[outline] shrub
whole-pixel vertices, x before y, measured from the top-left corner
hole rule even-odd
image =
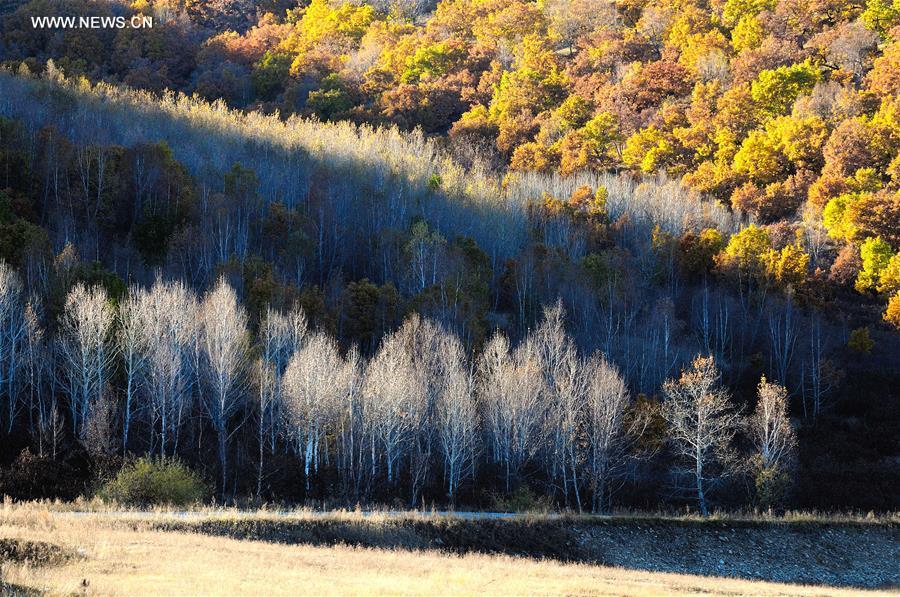
[[[875,342],[872,339],[868,327],[855,328],[850,334],[848,341],[848,347],[853,351],[862,354],[868,354],[874,346]]]
[[[787,500],[791,485],[791,479],[789,474],[784,470],[780,468],[766,467],[759,470],[755,478],[755,484],[757,503],[761,509],[765,510],[770,509],[779,509],[783,507]]]
[[[89,473],[86,460],[79,454],[72,454],[66,459],[55,460],[47,456],[42,457],[33,453],[26,449],[20,453],[16,460],[7,467],[0,468],[0,495],[8,496],[15,500],[34,500],[53,499],[72,500],[82,493],[89,480]]]
[[[207,493],[207,488],[200,476],[176,459],[142,457],[124,466],[114,478],[103,486],[97,494],[103,499],[129,506],[145,507],[159,505],[185,506],[200,501]]]
[[[496,495],[492,496],[492,510],[499,512],[514,512],[518,513],[541,512],[547,512],[553,509],[552,499],[548,496],[538,496],[527,487],[523,485],[508,493]]]

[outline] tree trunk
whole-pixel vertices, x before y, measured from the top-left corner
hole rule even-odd
[[[705,497],[703,486],[702,469],[702,465],[700,460],[698,460],[696,468],[696,486],[701,513],[704,517],[708,516],[708,512]]]
[[[227,463],[226,440],[226,433],[225,429],[218,429],[218,448],[221,472],[221,498],[224,504],[227,488]]]
[[[583,509],[578,486],[577,474],[576,469],[576,458],[574,452],[574,448],[573,446],[571,455],[572,477],[572,482],[574,490],[577,505],[579,513],[583,513]]]
[[[265,435],[262,425],[262,418],[261,416],[259,439],[259,460],[256,491],[257,499],[260,497],[262,484],[263,475],[264,457]]]

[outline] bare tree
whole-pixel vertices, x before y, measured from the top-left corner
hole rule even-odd
[[[23,316],[22,299],[23,289],[18,275],[4,261],[0,260],[0,395],[6,395],[6,428],[8,433],[12,431],[16,416],[21,407],[19,396],[20,382],[18,374],[24,363],[24,355],[26,335],[26,322]]]
[[[366,440],[369,427],[366,423],[367,415],[366,402],[363,398],[362,390],[363,378],[361,371],[361,358],[358,350],[354,347],[348,353],[345,359],[345,374],[351,382],[344,397],[344,402],[339,409],[338,430],[338,465],[345,491],[348,495],[358,499],[362,493],[364,479],[370,468],[365,465],[367,459]]]
[[[560,300],[554,307],[545,309],[543,321],[534,336],[545,386],[547,401],[546,423],[548,436],[553,441],[544,447],[548,452],[549,468],[553,477],[561,478],[565,500],[569,501],[569,488],[571,485],[578,510],[582,509],[578,477],[581,456],[579,452],[577,438],[585,404],[587,381],[583,373],[583,367],[572,340],[565,331],[564,324],[565,314]]]
[[[371,464],[374,477],[379,459],[376,450],[376,441],[383,450],[388,482],[393,484],[398,474],[399,462],[404,451],[414,440],[417,420],[416,413],[427,390],[421,371],[417,371],[410,354],[397,334],[386,337],[379,350],[366,369],[364,391],[367,409],[367,423],[371,429]]]
[[[225,498],[227,479],[227,448],[229,439],[237,429],[229,429],[231,419],[243,406],[243,381],[248,358],[247,341],[247,317],[243,308],[239,305],[234,290],[221,277],[215,288],[205,296],[200,308],[202,361],[206,386],[202,402],[206,414],[216,434],[222,486],[222,498]]]
[[[347,368],[334,339],[320,332],[312,335],[301,349],[292,357],[285,374],[284,383],[287,412],[291,424],[292,434],[297,440],[299,450],[304,460],[304,471],[307,492],[311,486],[310,480],[312,475],[317,473],[321,454],[328,447],[322,445],[328,432],[332,431],[340,409],[346,404],[346,397],[353,386],[352,372]]]
[[[26,306],[24,315],[25,321],[25,363],[28,388],[28,410],[30,418],[36,417],[36,422],[32,419],[31,428],[32,436],[37,440],[39,456],[43,457],[45,448],[44,442],[51,415],[44,391],[44,381],[45,371],[51,367],[50,358],[47,352],[45,333],[41,325],[37,314],[38,306],[37,300],[30,300]]]
[[[595,511],[601,510],[608,504],[611,492],[611,481],[623,465],[630,441],[640,436],[645,423],[634,416],[629,425],[626,414],[629,403],[629,395],[624,381],[615,366],[607,362],[601,354],[595,354],[585,366],[587,382],[586,419],[587,461],[586,472],[589,477],[593,495],[591,508]]]
[[[713,355],[717,362],[721,364],[728,362],[729,352],[728,348],[732,340],[730,336],[731,323],[729,319],[729,307],[728,302],[718,295],[712,297],[708,283],[704,281],[700,294],[695,316],[696,333],[697,333],[701,349],[706,354]],[[715,297],[715,303],[710,302]]]
[[[556,36],[571,51],[579,37],[589,33],[596,28],[604,26],[612,26],[616,24],[618,17],[614,3],[594,0],[548,0],[541,5],[543,12]]]
[[[290,360],[301,347],[308,332],[308,322],[305,314],[299,306],[295,306],[291,311],[285,314],[269,306],[265,318],[261,326],[260,333],[263,360],[271,367],[273,376],[273,394],[265,420],[264,428],[268,430],[268,438],[270,442],[270,449],[274,450],[274,445],[282,402],[282,380]]]
[[[269,306],[260,328],[260,338],[262,346],[262,359],[256,366],[258,386],[258,427],[259,457],[257,481],[257,493],[261,492],[261,486],[264,473],[264,458],[267,446],[269,452],[274,453],[283,415],[283,378],[290,360],[301,347],[308,330],[308,324],[305,314],[299,306],[295,306],[291,312],[285,314]]]
[[[788,394],[783,386],[768,382],[763,375],[758,386],[758,401],[753,413],[749,420],[750,437],[756,450],[761,469],[780,470],[792,466],[796,453],[796,436],[787,414]]]
[[[790,474],[796,461],[797,439],[787,414],[788,396],[787,390],[781,385],[770,383],[763,376],[758,387],[758,398],[755,410],[747,422],[748,434],[756,452],[753,463],[756,469],[755,483],[757,496],[760,505],[770,507],[783,501],[791,482]]]
[[[88,418],[91,401],[99,396],[107,381],[110,367],[115,353],[115,344],[111,335],[116,315],[103,289],[99,287],[89,288],[79,283],[68,294],[60,323],[60,333],[58,347],[64,373],[63,386],[69,398],[73,424],[76,435],[81,437],[85,431],[85,425]]]
[[[158,279],[148,292],[136,290],[139,303],[135,314],[141,318],[135,323],[141,335],[140,345],[145,352],[142,358],[144,364],[141,384],[145,389],[145,406],[150,416],[151,452],[155,449],[157,435],[159,453],[164,456],[177,450],[179,434],[184,416],[189,409],[193,381],[198,373],[198,341],[200,332],[199,307],[195,295],[182,282],[164,282]]]
[[[877,33],[869,28],[860,20],[841,23],[830,32],[831,42],[827,47],[825,52],[828,60],[842,68],[853,73],[858,77],[863,74],[870,59],[869,54],[877,47],[878,39]]]
[[[809,355],[803,366],[802,403],[805,418],[811,418],[814,422],[827,404],[827,399],[839,384],[843,375],[842,371],[837,370],[826,356],[827,352],[827,338],[823,338],[822,322],[819,314],[814,314],[811,319],[808,336],[809,340]]]
[[[266,445],[267,423],[274,399],[275,393],[275,377],[274,368],[265,359],[257,359],[254,364],[253,369],[256,388],[256,405],[258,441],[258,459],[256,493],[257,498],[261,497],[264,474],[264,460]]]
[[[719,385],[719,374],[712,357],[697,356],[692,363],[690,370],[683,370],[678,380],[667,380],[662,388],[666,397],[662,413],[669,426],[670,438],[676,454],[689,465],[683,470],[693,477],[694,491],[701,511],[704,516],[708,515],[706,493],[707,487],[728,470],[730,462],[730,444],[739,426],[740,416],[732,407],[727,391]]]
[[[116,420],[117,416],[115,400],[112,395],[112,389],[108,384],[100,393],[92,399],[82,439],[82,443],[90,454],[95,458],[107,458],[113,455],[117,449],[116,432]]]
[[[369,0],[369,4],[376,8],[379,12],[388,13],[397,18],[413,21],[433,10],[437,3],[435,0]]]
[[[506,439],[510,434],[507,420],[503,411],[503,380],[511,371],[513,367],[508,340],[504,334],[497,331],[485,346],[476,363],[476,391],[488,444],[488,451],[492,461],[496,463],[504,462],[508,443]]]
[[[133,408],[141,379],[147,353],[147,338],[143,328],[146,316],[143,312],[147,302],[141,299],[141,291],[133,287],[126,298],[120,303],[118,313],[118,337],[119,351],[124,365],[125,387],[125,401],[123,407],[123,421],[122,446],[123,454],[127,449]]]
[[[405,247],[409,260],[411,284],[413,293],[419,293],[428,287],[438,283],[439,267],[446,240],[436,231],[429,230],[427,222],[419,221],[412,225],[411,239]]]
[[[782,310],[777,310],[774,306],[770,307],[769,316],[770,360],[772,373],[779,382],[786,385],[788,375],[791,370],[795,345],[798,334],[797,325],[794,319],[793,299],[789,294]]]
[[[432,321],[413,314],[405,320],[402,326],[394,335],[396,342],[407,352],[414,371],[420,378],[422,392],[411,394],[409,416],[412,417],[413,435],[410,447],[410,505],[415,506],[419,494],[429,475],[436,446],[436,410],[447,372],[447,356],[442,352],[444,343],[449,341],[449,334]]]
[[[65,438],[65,424],[64,417],[55,394],[51,394],[48,406],[48,412],[44,426],[41,429],[42,437],[42,444],[48,444],[51,458],[55,461]]]
[[[454,503],[462,477],[474,471],[474,465],[478,452],[478,421],[474,390],[474,381],[470,370],[466,367],[464,351],[458,338],[448,334],[443,337],[439,352],[442,363],[441,372],[441,388],[437,408],[437,431],[443,456],[445,473],[450,501]]]
[[[521,468],[540,448],[542,433],[541,402],[544,393],[544,386],[538,355],[533,343],[528,340],[510,356],[508,339],[498,332],[490,341],[479,359],[477,369],[477,394],[483,413],[484,420],[493,459],[504,467],[507,491],[510,489],[511,479],[518,474]]]

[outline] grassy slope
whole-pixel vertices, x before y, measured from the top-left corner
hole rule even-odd
[[[0,510],[0,536],[15,540],[52,543],[77,556],[58,565],[33,568],[10,562],[4,568],[5,582],[62,593],[79,590],[86,578],[90,594],[214,594],[265,593],[448,594],[478,593],[657,594],[708,592],[715,594],[859,594],[853,584],[885,587],[897,582],[898,526],[892,519],[874,523],[818,520],[781,522],[639,518],[608,519],[531,517],[512,521],[473,521],[415,515],[362,517],[351,513],[317,518],[304,513],[277,520],[267,513],[239,516],[211,513],[199,520],[180,520],[164,514],[138,518],[114,513],[84,516],[50,512],[47,508],[7,506]],[[752,563],[761,577],[795,581],[788,584],[763,583],[740,571],[740,563]],[[789,578],[792,569],[810,576]]]
[[[235,538],[320,546],[345,545],[391,549],[442,550],[458,554],[487,553],[605,565],[646,570],[841,586],[876,587],[900,585],[900,573],[890,563],[900,561],[900,527],[893,523],[873,524],[813,520],[780,522],[743,520],[708,521],[693,519],[563,517],[508,520],[466,520],[444,517],[417,517],[409,518],[276,520],[263,518],[245,519],[221,518],[202,521],[166,521],[153,523],[152,528]]]

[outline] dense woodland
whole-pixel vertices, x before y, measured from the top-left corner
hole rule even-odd
[[[205,474],[217,499],[502,506],[529,500],[582,510],[633,507],[898,509],[900,480],[900,76],[900,10],[886,0],[855,4],[825,0],[631,1],[558,0],[342,2],[162,1],[127,4],[34,0],[0,4],[0,421],[0,492],[20,497],[72,497],[90,492],[127,460],[143,454],[178,458]],[[139,30],[34,30],[31,15],[153,14],[156,26]]]

